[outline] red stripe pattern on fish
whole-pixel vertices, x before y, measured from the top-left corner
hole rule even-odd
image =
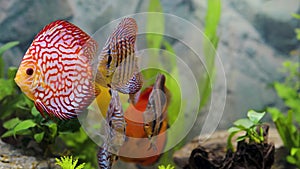
[[[87,107],[98,93],[93,81],[91,62],[97,51],[97,43],[78,27],[66,21],[58,20],[44,27],[36,36],[27,51],[21,63],[15,78],[16,83],[27,96],[34,101],[35,105],[42,115],[44,111],[51,116],[55,116],[61,119],[69,119],[76,116],[76,115]]]

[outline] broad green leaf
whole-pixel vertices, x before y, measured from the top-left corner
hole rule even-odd
[[[300,19],[300,14],[294,13],[293,12],[292,16],[297,19]]]
[[[34,138],[38,144],[39,143],[43,140],[43,139],[45,132],[40,132],[42,133],[38,133],[34,134]]]
[[[3,127],[7,129],[11,129],[15,127],[15,126],[21,122],[21,120],[17,117],[12,119],[11,119],[3,123]]]
[[[14,135],[14,131],[13,130],[10,130],[6,131],[6,132],[2,134],[1,138],[9,137]]]
[[[2,56],[4,52],[13,47],[19,44],[19,42],[17,41],[11,41],[13,42],[9,42],[4,45],[0,47],[0,56]]]
[[[1,79],[0,80],[0,101],[6,97],[14,94],[15,90],[13,84],[12,82],[11,84],[11,80]]]
[[[244,118],[245,119],[240,119],[234,122],[233,124],[237,127],[242,127],[246,129],[252,128],[251,127],[255,124],[253,122],[248,119]]]
[[[19,42],[15,41],[7,43],[6,44],[0,47],[0,78],[3,78],[4,76],[4,66],[5,66],[2,56],[4,52],[13,47],[19,44]]]
[[[36,126],[37,125],[33,120],[29,119],[24,121],[23,121],[16,125],[14,129],[15,134],[16,133],[22,130],[25,130]]]
[[[300,112],[300,100],[298,99],[289,99],[285,101],[285,104],[293,110],[295,110],[295,112]]]
[[[57,129],[58,131],[57,124],[56,123],[52,123],[47,125],[49,127],[50,133],[51,138],[55,138],[56,137],[58,133],[56,132],[58,132]]]
[[[264,117],[265,113],[266,112],[260,113],[256,112],[253,110],[249,110],[247,115],[250,120],[256,124],[259,123],[260,120]]]
[[[31,114],[35,117],[39,115],[40,113],[36,108],[34,105],[31,110]]]
[[[12,79],[13,80],[14,79],[17,72],[18,68],[14,67],[9,67],[8,70],[7,75],[8,79]]]
[[[289,155],[289,156],[286,157],[286,159],[289,163],[294,164],[298,163],[297,162],[297,161],[294,157]]]
[[[241,129],[236,127],[232,127],[228,129],[228,132],[231,133],[241,131]]]
[[[298,153],[300,153],[300,148],[292,148],[290,152],[291,155],[293,156]]]
[[[286,85],[281,83],[276,82],[275,81],[274,86],[276,90],[278,95],[283,99],[293,98],[297,97],[297,91],[296,91],[292,88]]]
[[[281,117],[283,116],[281,112],[276,108],[267,108],[267,112],[271,114],[272,120],[275,122]]]

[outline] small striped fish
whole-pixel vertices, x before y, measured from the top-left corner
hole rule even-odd
[[[120,146],[124,143],[125,139],[126,122],[125,121],[124,114],[120,100],[118,93],[116,90],[111,89],[110,91],[111,95],[111,100],[108,109],[106,117],[107,124],[109,125],[107,129],[106,130],[108,135],[107,136],[108,144],[110,145],[114,152],[117,152]]]
[[[55,116],[61,119],[69,119],[75,116],[90,104],[94,97],[99,94],[99,89],[94,85],[92,71],[91,63],[97,52],[97,43],[88,35],[79,28],[72,24],[66,21],[59,20],[51,23],[43,28],[36,36],[24,56],[15,78],[15,82],[28,97],[33,100],[36,107],[44,117],[43,111],[51,116]]]
[[[135,45],[137,30],[137,26],[136,21],[132,18],[124,18],[120,23],[108,39],[99,57],[100,61],[98,68],[99,72],[96,77],[101,85],[110,87],[122,93],[127,94],[134,94],[138,92],[142,86],[143,81],[138,69],[137,62],[137,58],[135,55]]]
[[[143,113],[144,125],[144,130],[151,142],[150,149],[152,146],[155,150],[156,148],[154,145],[154,140],[153,136],[155,136],[159,133],[161,126],[162,122],[164,119],[166,115],[165,114],[167,107],[168,103],[168,99],[166,96],[165,81],[165,77],[163,74],[159,74],[156,80],[151,93],[150,94],[145,112]]]
[[[110,153],[108,149],[109,149],[107,144],[105,142],[99,149],[97,155],[98,161],[98,165],[100,169],[111,169],[113,164],[117,159],[117,156],[113,155],[115,154]]]
[[[122,161],[136,163],[142,166],[151,166],[158,161],[164,149],[166,143],[167,137],[167,132],[166,132],[168,125],[167,111],[165,109],[162,116],[166,116],[161,123],[158,134],[159,137],[155,138],[155,142],[152,138],[152,140],[136,139],[139,138],[147,138],[148,136],[144,129],[143,115],[147,108],[149,97],[153,90],[153,85],[152,85],[142,90],[136,104],[131,103],[124,113],[126,122],[126,139],[119,151],[120,156],[119,157]],[[171,98],[170,93],[165,86],[164,90],[166,95],[167,101]],[[139,156],[142,158],[133,158],[129,157],[131,154],[135,156]],[[149,143],[153,148],[149,149]],[[150,119],[146,119],[148,123]]]

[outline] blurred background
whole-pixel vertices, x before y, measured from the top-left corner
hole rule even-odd
[[[245,1],[237,0],[222,0],[221,16],[217,31],[219,37],[219,41],[217,47],[217,52],[224,66],[227,85],[226,91],[227,95],[225,109],[220,123],[217,129],[226,129],[231,126],[234,121],[245,116],[249,109],[259,110],[263,110],[267,107],[273,107],[284,108],[284,103],[277,95],[271,84],[275,81],[282,81],[285,75],[279,71],[283,62],[287,60],[294,62],[299,62],[300,48],[300,44],[296,37],[295,29],[300,27],[300,21],[291,15],[300,12],[300,0],[249,0]],[[15,46],[4,53],[3,57],[6,71],[11,66],[18,67],[24,54],[35,36],[46,24],[59,19],[67,20],[81,28],[90,35],[109,22],[124,16],[141,12],[147,12],[149,7],[149,0],[128,0],[124,1],[118,0],[53,0],[49,1],[45,0],[0,0],[0,46],[12,41],[20,41],[19,45]],[[205,19],[207,8],[207,0],[161,0],[162,12],[172,14],[183,18],[194,24],[201,30],[205,29]],[[184,36],[192,41],[193,35],[184,27],[177,27],[173,25],[173,32]],[[220,88],[225,84],[216,84],[216,91]],[[176,46],[176,42],[169,42],[176,51]],[[267,116],[267,121],[271,122],[270,116]],[[192,136],[198,135],[193,133]],[[205,108],[201,111],[205,112]],[[200,123],[201,119],[197,121]]]

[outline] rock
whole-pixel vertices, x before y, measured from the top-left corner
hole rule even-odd
[[[0,24],[2,25],[0,29],[1,42],[15,41],[16,40],[21,42],[21,44],[27,43],[32,40],[33,37],[47,24],[52,21],[60,19],[66,19],[71,17],[73,13],[69,5],[67,0],[54,0],[49,3],[48,1],[44,0],[37,1],[31,0],[11,0],[13,1],[0,0],[0,7],[1,11],[0,16]],[[26,47],[29,44],[25,44]]]
[[[65,19],[70,18],[73,14],[67,0],[54,0],[50,2],[45,0],[33,1],[35,0],[13,0],[9,1],[5,0],[0,0],[0,38],[1,36],[0,43],[4,44],[10,41],[18,41],[21,43],[19,45],[8,52],[4,55],[6,66],[18,66],[24,54],[34,37],[44,26],[52,21],[60,19]]]
[[[224,9],[222,15],[219,29],[220,35],[220,39],[218,49],[218,53],[224,66],[227,85],[227,91],[226,104],[224,112],[228,114],[223,114],[223,118],[220,125],[221,128],[226,128],[235,120],[239,118],[244,117],[248,110],[251,109],[261,110],[270,105],[275,105],[279,107],[281,106],[281,101],[277,98],[274,90],[269,85],[274,81],[282,79],[283,75],[279,74],[279,69],[283,60],[283,56],[277,53],[273,48],[266,44],[261,36],[251,23],[229,7],[224,3]],[[221,86],[225,84],[215,84]]]
[[[229,0],[231,6],[243,16],[252,23],[262,36],[265,41],[279,51],[286,54],[300,46],[299,45],[299,41],[296,40],[294,30],[295,28],[299,27],[300,22],[291,16],[292,13],[296,13],[300,11],[300,1],[296,0],[274,0],[272,1],[260,0],[244,1],[236,0]]]
[[[134,14],[136,11],[136,7],[139,2],[139,0],[129,0],[125,2],[117,0],[109,0],[111,1],[103,0],[69,0],[69,2],[74,12],[74,16],[70,21],[81,28],[87,32],[87,33],[92,34],[99,29],[110,22],[111,21],[127,15]],[[120,7],[121,4],[121,9]],[[127,10],[122,10],[125,9]]]
[[[20,149],[16,149],[16,148],[10,145],[5,143],[0,140],[0,169],[16,169],[14,168],[23,169],[57,169],[61,168],[56,165],[55,164],[55,160],[54,158],[42,159],[40,157],[28,156],[24,155],[24,151]]]

